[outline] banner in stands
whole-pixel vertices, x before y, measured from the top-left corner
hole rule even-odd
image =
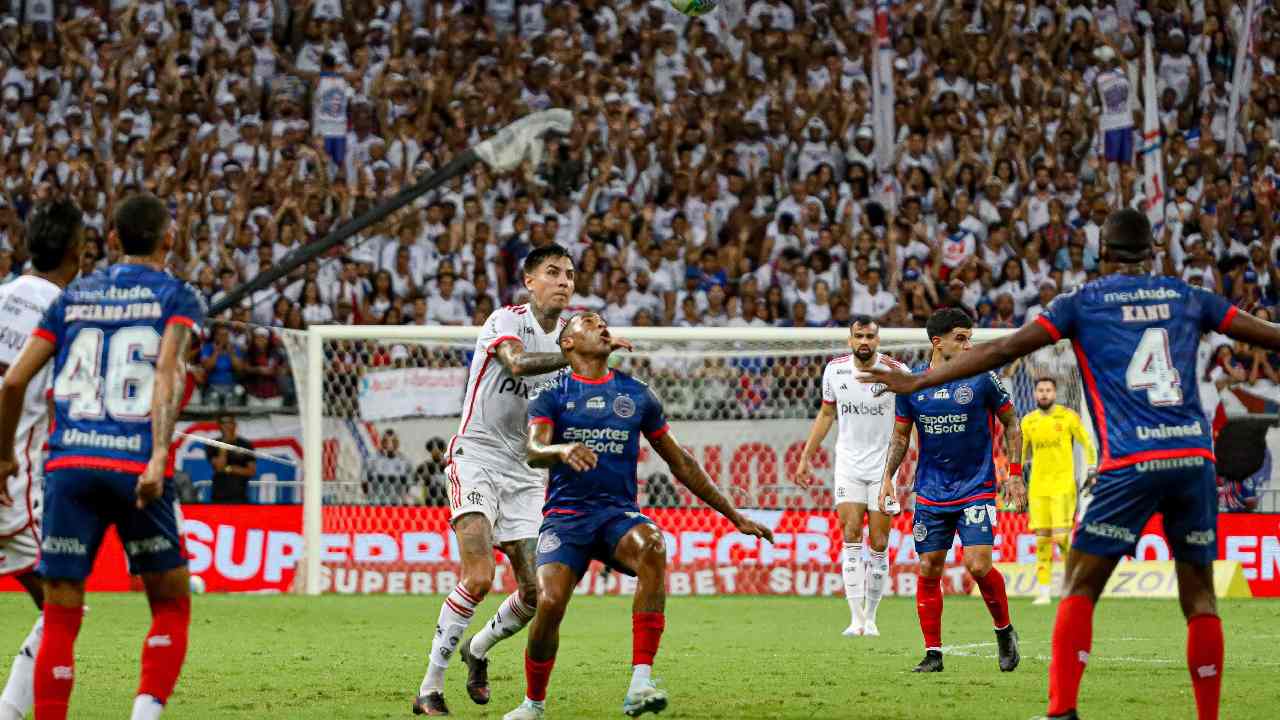
[[[740,594],[841,595],[843,590],[839,559],[841,541],[833,513],[785,510],[751,511],[754,518],[773,529],[776,542],[771,545],[738,533],[712,510],[700,509],[653,509],[647,514],[665,530],[669,560],[668,588],[671,595]],[[345,523],[369,530],[324,534],[325,590],[340,593],[432,593],[449,591],[458,581],[458,551],[449,529],[447,508],[326,507],[326,524],[331,528],[334,514],[341,513]],[[236,506],[190,505],[183,509],[185,535],[193,573],[202,577],[210,591],[249,592],[289,591],[302,550],[301,506]],[[1280,515],[1221,515],[1218,557],[1239,562],[1254,596],[1280,597]],[[918,562],[910,535],[910,514],[896,517],[889,546],[893,594],[914,595]],[[1025,516],[1001,513],[995,560],[1029,563],[1034,561],[1034,536],[1027,530]],[[105,544],[89,586],[91,590],[112,591],[131,589],[120,547],[113,534]],[[630,592],[635,581],[595,564],[579,586],[579,593],[613,594]],[[1140,538],[1137,560],[1170,560],[1168,545],[1154,520]],[[952,552],[944,586],[951,594],[968,591],[959,553]],[[500,565],[495,590],[509,592],[515,584],[505,563]],[[5,578],[0,587],[13,591],[19,586]]]
[[[377,421],[414,416],[437,416],[456,415],[464,394],[468,370],[462,367],[451,368],[402,368],[367,372],[360,378],[358,401],[361,417],[367,421]]]

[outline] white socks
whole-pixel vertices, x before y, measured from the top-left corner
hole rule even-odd
[[[880,551],[870,550],[867,566],[866,589],[866,618],[875,621],[878,606],[883,596],[888,581],[889,569],[887,558],[887,551]]]
[[[862,558],[862,543],[850,543],[846,542],[843,546],[843,560],[842,571],[845,588],[845,592],[850,608],[853,621],[860,621],[862,617],[862,607],[864,592],[864,580],[865,570]]]
[[[152,696],[145,694],[136,696],[131,716],[131,720],[159,720],[165,705]]]
[[[651,676],[652,666],[645,664],[638,664],[633,666],[633,675],[628,693],[633,693],[649,684]]]
[[[518,590],[507,597],[495,615],[471,640],[470,653],[479,660],[485,658],[489,650],[500,641],[512,636],[526,626],[534,617],[535,609],[522,602]]]
[[[13,661],[10,673],[3,691],[0,695],[0,720],[23,720],[32,708],[34,701],[33,682],[35,658],[38,652],[43,630],[43,615],[39,615]]]
[[[480,600],[472,598],[460,583],[446,598],[441,609],[432,644],[429,661],[429,666],[420,688],[420,695],[425,695],[433,691],[442,691],[444,684],[444,674],[451,656],[457,649]]]

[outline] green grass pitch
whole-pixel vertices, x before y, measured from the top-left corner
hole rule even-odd
[[[838,635],[848,620],[843,598],[673,598],[668,600],[668,624],[654,673],[672,696],[665,718],[865,718],[1025,720],[1043,711],[1053,610],[1015,600],[1011,612],[1022,637],[1023,663],[1014,674],[998,672],[989,617],[978,599],[946,597],[943,638],[950,647],[943,675],[921,676],[908,672],[923,653],[912,600],[887,598],[880,611],[881,638],[846,639]],[[406,718],[420,680],[441,597],[323,597],[206,595],[195,598],[191,649],[167,718]],[[1183,649],[1185,629],[1174,601],[1104,601],[1095,622],[1094,650],[1082,691],[1082,714],[1088,718],[1175,720],[1195,717]],[[569,609],[548,699],[548,718],[618,718],[630,671],[630,606],[627,598],[576,597]],[[90,611],[79,639],[71,718],[126,718],[136,686],[140,646],[150,620],[142,595],[90,595]],[[1280,638],[1280,602],[1256,600],[1222,602],[1227,652],[1223,719],[1272,717],[1280,694],[1280,659],[1274,651]],[[464,692],[465,670],[458,662],[450,669],[447,692],[455,718],[501,718],[523,695],[523,632],[492,651],[493,702],[483,707],[472,705]],[[0,600],[0,655],[4,669],[36,615],[25,596],[6,594]],[[477,610],[476,627],[490,616],[502,598],[490,598]]]

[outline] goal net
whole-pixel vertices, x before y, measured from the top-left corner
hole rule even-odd
[[[671,594],[756,593],[842,593],[839,568],[841,538],[832,507],[833,431],[813,461],[814,477],[808,485],[795,482],[793,472],[821,402],[821,380],[826,362],[848,352],[846,329],[704,328],[619,328],[614,333],[635,342],[635,352],[614,354],[613,365],[647,382],[661,400],[675,436],[689,450],[732,502],[775,530],[772,546],[743,536],[676,482],[662,460],[642,442],[639,471],[639,505],[666,533]],[[446,447],[458,427],[478,327],[323,326],[284,334],[300,400],[304,440],[304,558],[294,586],[304,593],[447,593],[458,580],[459,556],[449,525]],[[1060,402],[1085,416],[1080,382],[1069,346],[1064,343],[1004,369],[1000,374],[1021,416],[1034,408],[1035,379],[1046,374],[1058,380]],[[882,329],[880,350],[914,367],[927,363],[929,345],[922,329]],[[910,571],[891,587],[899,593],[915,592],[909,511],[896,519],[889,555],[896,568]],[[579,592],[602,593],[627,592],[630,580],[596,566],[584,578]],[[914,446],[898,476],[900,498],[907,510],[915,457]],[[1016,546],[1016,532],[1007,533],[1004,560],[1032,552]],[[501,563],[494,591],[514,588],[508,566]],[[978,331],[974,339],[981,342],[1008,331]],[[999,473],[1007,471],[1000,441],[996,441]],[[1025,530],[1025,518],[1005,519]]]

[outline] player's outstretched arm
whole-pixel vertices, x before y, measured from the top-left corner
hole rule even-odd
[[[1244,311],[1234,313],[1224,334],[1233,339],[1238,340],[1273,351],[1280,351],[1280,326],[1260,319]]]
[[[1016,359],[1027,355],[1054,342],[1048,331],[1038,323],[1032,321],[1010,335],[1003,336],[996,340],[975,345],[971,350],[958,354],[949,361],[925,373],[911,374],[905,370],[882,367],[875,367],[858,375],[860,381],[866,383],[879,383],[885,386],[884,392],[907,394],[996,369]],[[1276,347],[1280,349],[1280,334],[1278,334]]]
[[[1023,442],[1020,423],[1014,408],[1010,405],[999,411],[998,416],[1004,427],[1004,444],[1010,467],[1010,475],[1003,488],[1006,502],[1010,503],[1019,512],[1025,510],[1027,493],[1021,470]]]
[[[794,481],[805,486],[811,482],[810,461],[825,439],[836,418],[835,405],[828,402],[824,402],[813,424],[793,477]]]
[[[597,455],[591,450],[581,443],[550,444],[553,437],[553,425],[548,422],[531,422],[529,426],[529,439],[527,443],[527,463],[532,467],[547,468],[562,462],[578,472],[589,471],[597,465]]]
[[[909,420],[897,419],[895,423],[891,437],[886,462],[886,466],[883,474],[880,495],[880,507],[886,510],[896,506],[896,492],[894,486],[894,479],[909,449],[913,422]]]
[[[164,482],[170,448],[173,438],[182,398],[181,386],[185,378],[184,362],[193,333],[192,328],[180,323],[170,323],[166,328],[162,337],[156,369],[151,407],[152,437],[152,457],[136,485],[137,505],[140,509],[163,494]]]
[[[44,337],[33,335],[26,342],[20,353],[4,375],[3,387],[0,391],[0,505],[9,506],[13,501],[8,495],[7,480],[17,469],[14,447],[17,425],[22,415],[23,405],[27,389],[31,380],[44,366],[54,354],[55,346]]]
[[[701,500],[718,512],[731,522],[739,532],[765,539],[772,543],[774,538],[771,530],[743,516],[715,486],[698,462],[676,441],[671,432],[667,432],[657,438],[650,440],[651,445],[667,464],[675,478]]]
[[[556,371],[568,366],[568,359],[561,352],[528,352],[519,340],[513,338],[504,341],[495,349],[494,353],[500,363],[515,377],[545,374]],[[610,341],[612,350],[620,349],[629,351],[634,348],[630,342],[622,338],[613,337]]]

